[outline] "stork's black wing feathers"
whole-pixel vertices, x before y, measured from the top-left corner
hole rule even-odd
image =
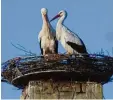
[[[79,53],[86,53],[87,55],[87,51],[85,45],[79,45],[75,43],[68,41],[67,42],[68,46],[69,45],[75,50]]]
[[[58,53],[58,42],[55,38],[55,45],[56,43],[55,48],[55,53]]]
[[[40,46],[41,53],[43,56],[43,49],[41,47],[41,38],[40,40],[40,44],[39,42]]]

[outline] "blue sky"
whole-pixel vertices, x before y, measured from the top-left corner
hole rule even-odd
[[[2,28],[1,26],[2,32],[1,30],[2,36],[2,49],[1,47],[2,53],[2,62],[7,61],[7,60],[17,56],[24,55],[25,53],[15,48],[11,45],[11,41],[14,44],[20,44],[26,48],[27,50],[31,50],[33,52],[40,55],[40,51],[38,41],[38,33],[41,29],[42,24],[42,20],[41,16],[40,9],[44,7],[48,9],[48,14],[49,18],[51,18],[56,15],[59,11],[63,9],[67,11],[68,13],[67,19],[66,19],[64,23],[68,28],[74,32],[76,32],[82,39],[86,45],[89,52],[99,52],[102,47],[106,52],[106,50],[113,56],[111,50],[112,52],[113,42],[113,0],[1,0],[2,2],[2,9],[1,7],[2,13],[1,12],[2,21]],[[6,99],[10,98],[19,99],[21,92],[21,90],[16,90],[18,89],[14,87],[5,83],[2,83],[2,88],[1,86],[2,92],[2,99]],[[113,83],[108,83],[103,86],[104,94],[105,98],[113,98]],[[61,47],[63,46],[59,46],[59,52],[65,52],[65,50]],[[56,20],[52,22],[53,27],[55,28],[57,21],[58,20]]]

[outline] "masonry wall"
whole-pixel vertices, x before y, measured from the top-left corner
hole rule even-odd
[[[41,80],[39,81],[30,81],[26,87],[23,91],[21,97],[21,99],[102,99],[103,95],[102,90],[102,85],[98,83],[94,82],[80,82],[72,81],[74,82],[70,81],[56,81],[56,82],[51,80],[47,80],[45,81]]]

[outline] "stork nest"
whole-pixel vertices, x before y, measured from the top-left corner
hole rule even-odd
[[[94,81],[96,82],[105,83],[109,81],[111,76],[113,75],[113,57],[106,56],[102,55],[91,54],[83,56],[75,55],[70,56],[61,54],[50,54],[50,55],[43,57],[45,56],[33,56],[21,57],[17,57],[7,61],[2,64],[2,72],[1,74],[4,80],[9,83],[14,85],[15,86],[20,88],[25,86],[26,85],[27,85],[30,80],[38,80],[42,79],[45,80],[49,78],[49,79],[60,80],[65,80],[84,81]]]

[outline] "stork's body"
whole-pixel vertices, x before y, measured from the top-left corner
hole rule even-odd
[[[71,31],[65,26],[64,27],[63,22],[66,17],[66,12],[64,11],[60,11],[59,14],[54,17],[51,21],[59,17],[60,17],[56,26],[56,35],[57,39],[61,42],[62,46],[64,47],[67,52],[67,54],[72,54],[70,55],[74,54],[87,53],[86,48],[83,42],[79,36]]]
[[[48,18],[47,13],[47,9],[43,8],[41,10],[43,22],[42,29],[39,34],[38,38],[40,42],[41,54],[43,55],[57,53],[58,51],[58,45],[55,34],[55,31],[50,24]]]

